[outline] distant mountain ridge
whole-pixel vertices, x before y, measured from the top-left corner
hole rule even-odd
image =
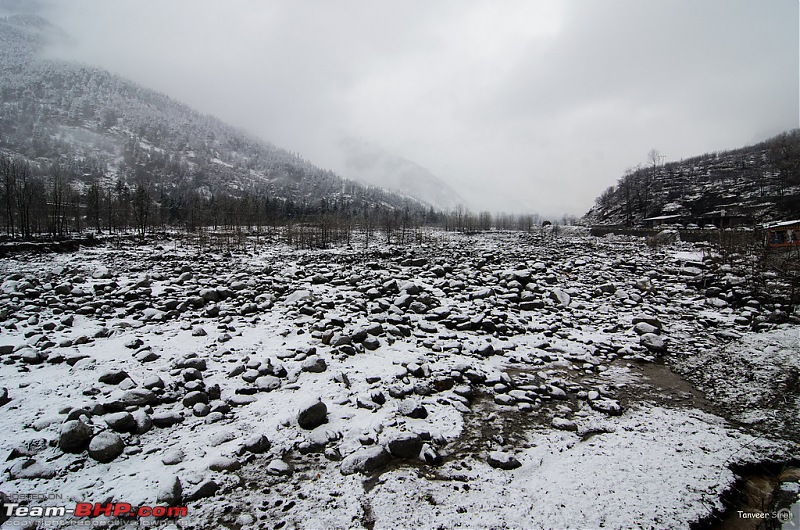
[[[646,219],[662,216],[676,216],[675,219],[711,219],[723,217],[734,217],[743,222],[757,223],[800,218],[800,130],[795,129],[754,145],[726,151],[705,154],[680,161],[660,164],[655,157],[649,164],[639,166],[619,178],[617,184],[606,189],[583,219],[587,224],[638,226],[644,224]]]
[[[256,138],[213,117],[202,114],[177,101],[99,68],[69,62],[42,59],[40,54],[49,41],[67,39],[63,32],[38,15],[0,17],[0,153],[15,158],[23,158],[40,167],[56,163],[67,169],[70,179],[78,187],[97,180],[107,187],[118,181],[130,184],[144,181],[156,188],[160,197],[184,197],[191,195],[205,199],[226,194],[239,197],[249,194],[297,204],[324,204],[347,208],[379,207],[397,209],[427,210],[429,206],[403,196],[341,178],[330,170],[321,169],[302,157]]]
[[[455,190],[427,169],[412,161],[392,154],[381,148],[366,141],[350,136],[343,136],[338,143],[343,159],[342,170],[347,176],[368,184],[388,189],[401,194],[416,198],[444,211],[449,211],[465,203]]]

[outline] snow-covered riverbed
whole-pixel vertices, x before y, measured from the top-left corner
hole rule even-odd
[[[681,527],[723,508],[720,496],[735,480],[730,464],[796,457],[798,390],[787,376],[778,386],[753,382],[798,369],[797,317],[741,292],[737,281],[718,276],[690,244],[652,250],[636,239],[581,237],[541,241],[527,234],[497,233],[474,236],[434,233],[420,246],[296,251],[279,244],[224,254],[170,242],[117,249],[100,247],[67,254],[21,255],[1,260],[0,387],[8,388],[0,413],[5,466],[0,490],[10,497],[41,493],[68,502],[114,502],[187,505],[189,515],[174,522],[180,528],[335,527]],[[654,362],[670,364],[708,391],[707,400],[684,380],[653,373]],[[766,421],[738,409],[751,402]],[[784,406],[770,400],[778,387],[785,397]],[[765,333],[751,332],[753,321],[764,322]],[[733,368],[747,364],[749,378]]]

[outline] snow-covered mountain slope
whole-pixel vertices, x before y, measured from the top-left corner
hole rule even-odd
[[[674,214],[686,220],[698,219],[724,211],[726,216],[735,216],[754,222],[800,218],[800,130],[795,129],[755,145],[728,151],[709,153],[681,161],[662,164],[657,163],[638,167],[628,172],[618,180],[617,184],[606,189],[584,219],[593,224],[620,224],[635,225],[650,217]]]
[[[38,16],[12,16],[0,20],[0,153],[16,158],[23,158],[45,168],[55,163],[67,168],[72,178],[87,182],[97,180],[107,185],[116,181],[157,183],[159,193],[174,196],[193,194],[202,197],[249,194],[302,204],[313,204],[324,199],[329,204],[399,208],[423,208],[418,203],[405,197],[343,179],[329,170],[321,169],[299,155],[272,145],[170,98],[101,69],[76,63],[44,59],[41,52],[56,39],[67,39],[59,29]]]

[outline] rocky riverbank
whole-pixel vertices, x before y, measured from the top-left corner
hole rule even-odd
[[[795,458],[800,406],[798,317],[790,308],[749,291],[748,281],[687,242],[653,250],[637,239],[580,237],[543,240],[529,234],[495,233],[471,236],[433,232],[418,246],[297,251],[277,244],[229,254],[184,247],[177,242],[116,248],[88,248],[65,254],[19,254],[0,260],[0,376],[4,466],[2,490],[7,494],[55,493],[70,501],[187,504],[189,516],[173,523],[182,528],[205,528],[212,524],[233,528],[465,526],[581,527],[684,526],[721,508],[720,496],[736,480],[731,464]]]

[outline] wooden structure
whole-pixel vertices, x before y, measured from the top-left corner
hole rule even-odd
[[[785,248],[800,247],[800,220],[794,220],[775,223],[766,226],[766,244],[769,249]]]

